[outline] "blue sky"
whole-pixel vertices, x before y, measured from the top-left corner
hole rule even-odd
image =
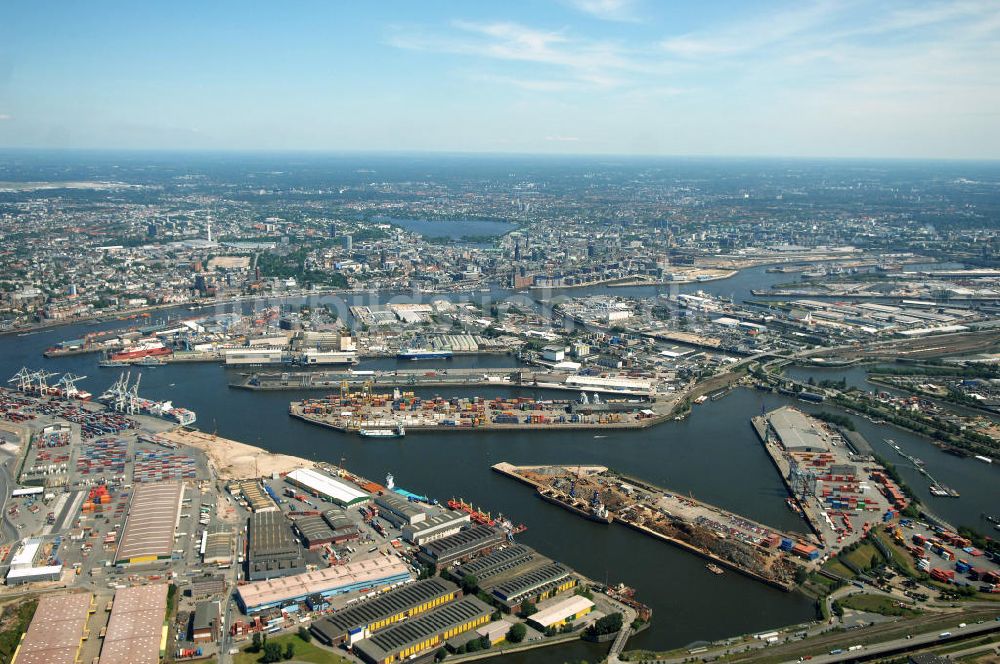
[[[551,2],[162,2],[35,2],[11,0],[0,5],[0,147],[318,150],[420,150],[488,152],[982,158],[1000,158],[1000,3],[996,0],[840,2],[674,2],[650,0],[555,0]]]

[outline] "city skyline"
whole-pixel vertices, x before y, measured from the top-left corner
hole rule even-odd
[[[314,4],[285,8],[228,4],[172,6],[103,5],[104,14],[68,2],[43,11],[27,5],[6,8],[0,52],[0,148],[70,148],[202,150],[474,152],[495,153],[985,159],[1000,158],[1000,8],[989,2],[886,3],[876,7],[855,3],[767,3],[748,8],[732,2],[695,7],[626,0],[567,0],[539,5],[514,2],[503,7],[441,2],[413,7],[397,2],[371,7]]]

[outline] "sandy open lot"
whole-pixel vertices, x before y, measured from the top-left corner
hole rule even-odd
[[[180,429],[158,434],[167,440],[201,450],[206,453],[210,464],[219,478],[225,480],[252,478],[270,475],[274,473],[287,473],[297,468],[314,466],[312,462],[298,457],[271,453],[263,449],[232,440],[198,431],[186,431]]]

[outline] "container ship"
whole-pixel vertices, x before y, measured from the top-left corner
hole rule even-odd
[[[474,507],[460,498],[458,499],[453,498],[446,503],[449,509],[464,512],[469,514],[472,521],[479,524],[499,527],[510,535],[520,534],[528,529],[523,523],[514,526],[514,522],[500,514],[497,518],[493,518],[491,514],[484,512],[482,509]]]
[[[453,351],[449,350],[436,350],[424,348],[414,348],[404,348],[397,354],[397,358],[400,359],[415,361],[423,360],[450,359],[453,355]]]
[[[361,437],[380,439],[386,439],[401,438],[405,436],[405,429],[403,425],[399,425],[394,428],[364,429],[366,428],[359,429],[358,433]]]
[[[183,426],[187,426],[196,423],[196,412],[180,407],[174,407],[171,401],[156,402],[146,400],[141,410],[147,414],[174,421]]]
[[[113,384],[99,397],[99,401],[105,404],[112,410],[123,413],[130,414],[140,413],[172,421],[184,426],[194,424],[197,418],[195,412],[184,408],[173,406],[171,401],[156,401],[139,397],[138,391],[141,374],[134,383],[131,383],[131,373],[122,373],[117,381]]]
[[[109,359],[112,361],[137,361],[146,358],[155,358],[172,354],[172,351],[157,340],[142,340],[137,343],[112,354]]]

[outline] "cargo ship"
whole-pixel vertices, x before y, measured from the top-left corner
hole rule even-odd
[[[720,567],[714,563],[710,563],[706,565],[706,569],[707,569],[714,574],[718,575],[722,575],[725,571]]]
[[[146,358],[153,358],[172,354],[172,351],[157,340],[153,339],[146,339],[138,342],[111,355],[109,360],[116,361],[137,361]]]
[[[106,356],[98,362],[98,366],[104,368],[109,368],[122,367],[129,366],[129,362],[121,360],[114,360],[109,357],[111,356]]]
[[[469,514],[472,521],[479,524],[498,527],[507,532],[509,536],[519,534],[527,530],[527,528],[523,523],[515,525],[513,521],[500,514],[495,520],[491,514],[482,511],[482,509],[474,507],[460,498],[458,499],[453,498],[446,502],[449,509],[456,511],[464,512]]]
[[[363,437],[370,438],[382,439],[401,438],[405,436],[405,429],[401,424],[394,428],[366,429],[359,429],[358,434]]]
[[[397,354],[397,358],[414,361],[424,360],[449,359],[453,357],[453,351],[449,350],[436,350],[424,348],[411,348],[404,348]]]
[[[596,491],[589,503],[574,496],[565,494],[550,487],[538,486],[537,495],[547,502],[553,503],[592,521],[609,525],[614,519],[601,501]]]
[[[131,373],[122,373],[117,381],[113,384],[99,397],[100,401],[116,412],[131,414],[140,413],[175,422],[183,426],[187,426],[195,423],[197,418],[195,412],[181,407],[174,407],[171,401],[153,401],[139,396],[138,391],[141,374],[135,383],[131,383]]]

